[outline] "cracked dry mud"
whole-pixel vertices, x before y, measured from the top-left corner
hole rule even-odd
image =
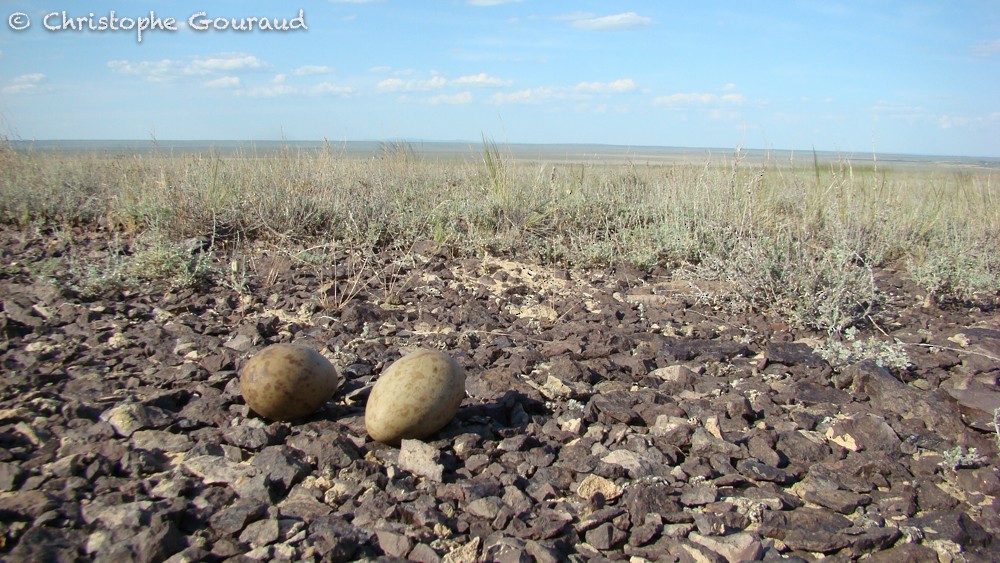
[[[990,561],[998,551],[1000,478],[992,412],[999,404],[1000,319],[995,308],[925,307],[918,291],[893,272],[878,272],[877,283],[890,300],[879,326],[906,345],[912,368],[891,372],[867,361],[834,369],[815,352],[820,337],[758,314],[728,315],[697,299],[706,288],[622,269],[566,271],[494,258],[455,257],[431,244],[416,244],[407,254],[384,252],[357,275],[364,282],[341,309],[331,309],[328,297],[351,283],[330,264],[308,268],[277,252],[260,252],[243,295],[225,287],[172,291],[156,286],[86,299],[33,275],[33,264],[70,255],[97,257],[108,250],[108,238],[79,232],[74,245],[45,236],[5,229],[2,238],[0,348],[0,559],[12,561],[342,561],[355,560],[474,561],[746,561],[751,560]],[[405,440],[398,449],[370,441],[363,428],[364,401],[371,384],[391,362],[418,346],[448,351],[466,370],[468,395],[452,424],[426,442]],[[333,361],[346,382],[331,401],[307,420],[271,424],[250,412],[239,395],[237,372],[253,353],[276,341],[312,345]]]

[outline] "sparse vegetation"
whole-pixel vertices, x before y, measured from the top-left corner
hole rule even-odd
[[[932,299],[973,303],[994,298],[1000,288],[1000,204],[991,171],[908,170],[810,162],[808,166],[747,161],[741,153],[699,164],[553,164],[514,159],[503,147],[484,137],[481,157],[459,160],[424,158],[406,143],[386,144],[370,158],[345,156],[330,147],[312,151],[283,150],[275,154],[122,154],[0,151],[0,222],[21,227],[97,225],[127,237],[154,235],[147,248],[80,274],[82,287],[125,282],[138,272],[190,285],[209,274],[205,264],[194,263],[173,246],[190,237],[212,238],[221,245],[318,241],[374,250],[428,239],[471,253],[499,253],[572,266],[627,262],[649,269],[660,266],[679,275],[726,281],[733,291],[723,298],[730,306],[776,313],[793,322],[837,335],[876,312],[883,298],[873,280],[873,269],[889,266],[905,269]],[[214,273],[239,286],[240,271]]]
[[[825,346],[817,349],[817,353],[834,367],[840,367],[866,360],[873,360],[878,366],[900,370],[906,370],[911,363],[902,343],[879,339],[871,336],[866,339],[859,338],[855,327],[849,327],[842,333],[842,339],[831,337]]]

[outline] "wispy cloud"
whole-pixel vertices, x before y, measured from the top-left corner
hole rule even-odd
[[[267,66],[262,60],[253,55],[241,53],[231,53],[212,56],[200,57],[194,57],[185,60],[167,59],[156,61],[141,61],[113,60],[108,62],[107,66],[114,72],[121,74],[139,76],[151,82],[167,82],[185,77],[198,77],[221,73],[252,71],[263,69]]]
[[[336,4],[340,3],[341,4],[359,4],[376,3],[384,0],[329,0],[329,2]]]
[[[35,92],[39,85],[47,76],[41,73],[33,73],[18,76],[13,78],[9,84],[0,89],[0,93],[7,94],[25,94]]]
[[[447,79],[440,76],[433,76],[432,78],[424,80],[410,79],[412,80],[405,80],[398,78],[387,78],[377,83],[376,90],[380,92],[404,92],[423,91],[441,88],[447,84]]]
[[[595,17],[591,14],[580,14],[580,17],[575,18],[567,17],[572,21],[571,25],[576,28],[585,30],[608,31],[618,31],[635,29],[652,24],[653,20],[649,17],[641,16],[634,12],[625,12],[623,13],[605,16]]]
[[[475,86],[494,87],[509,86],[514,82],[507,80],[491,76],[484,73],[480,73],[475,75],[462,76],[451,81],[449,84],[463,86]]]
[[[590,102],[598,98],[602,98],[612,95],[633,91],[636,87],[634,80],[627,78],[607,82],[589,81],[581,82],[572,87],[560,86],[545,86],[522,89],[511,92],[499,92],[490,97],[490,101],[496,104],[531,104],[562,100],[578,102]]]
[[[397,71],[393,77],[383,79],[376,84],[376,92],[387,93],[399,92],[403,93],[433,90],[443,88],[447,86],[468,87],[498,87],[509,86],[514,82],[482,73],[463,76],[450,80],[433,72],[429,79],[404,79],[397,76],[413,73],[411,71],[405,72]]]
[[[472,92],[465,91],[454,94],[442,94],[433,96],[428,99],[428,103],[435,105],[442,104],[455,105],[472,103],[473,99]]]
[[[241,85],[241,81],[239,77],[233,76],[225,76],[210,80],[204,83],[204,86],[208,88],[221,88],[219,89],[237,88]]]
[[[566,98],[565,94],[562,90],[550,87],[536,87],[510,92],[502,92],[494,94],[490,99],[494,103],[500,104],[517,103],[540,103],[556,99]]]
[[[976,56],[985,58],[1000,54],[1000,39],[980,42],[972,46],[972,53]]]
[[[621,93],[630,91],[635,89],[635,82],[631,79],[620,79],[610,82],[580,82],[575,86],[575,90],[581,92],[608,93]]]
[[[274,80],[269,84],[234,90],[235,95],[252,98],[273,98],[285,96],[331,96],[349,97],[357,93],[353,87],[326,82],[308,86],[298,86],[287,84],[282,80]]]
[[[723,104],[734,105],[741,105],[746,102],[744,94],[735,93],[731,93],[720,95],[712,93],[706,93],[690,92],[658,96],[654,98],[653,103],[656,105],[661,105],[677,107],[684,106],[711,105],[719,105]]]
[[[308,89],[306,94],[317,95],[326,95],[351,96],[355,94],[355,89],[352,87],[344,85],[339,85],[328,82],[322,82]]]
[[[883,100],[879,100],[873,105],[871,109],[873,116],[877,119],[896,120],[905,121],[911,123],[934,118],[933,114],[927,109],[921,106],[916,106]]]
[[[302,76],[324,74],[330,74],[333,70],[331,67],[323,65],[303,65],[292,70],[292,74],[298,76]]]
[[[973,127],[994,124],[1000,124],[1000,112],[994,112],[990,114],[979,116],[969,116],[943,115],[938,118],[938,124],[943,129]]]

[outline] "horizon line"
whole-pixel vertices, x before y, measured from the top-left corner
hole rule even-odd
[[[599,147],[619,150],[624,153],[632,149],[646,149],[672,151],[746,152],[751,153],[796,153],[834,155],[856,160],[863,158],[876,160],[880,157],[942,158],[995,161],[1000,165],[1000,155],[928,154],[917,153],[806,148],[766,148],[737,146],[731,147],[709,147],[674,145],[627,144],[588,142],[515,142],[486,139],[487,142],[506,147]],[[41,139],[0,139],[0,141],[17,145],[31,145],[37,143],[147,144],[151,149],[160,144],[181,143],[192,145],[203,145],[210,149],[214,143],[251,145],[256,143],[333,145],[350,144],[392,144],[467,145],[471,147],[481,147],[485,140],[443,140],[399,137],[399,138],[334,140],[326,139],[198,139],[122,138],[88,139],[53,138]]]

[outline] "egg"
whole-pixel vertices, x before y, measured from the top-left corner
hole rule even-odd
[[[240,375],[240,390],[245,401],[254,412],[268,419],[285,421],[308,416],[317,410],[333,396],[340,384],[339,377],[333,365],[316,350],[302,345],[281,343],[266,347],[251,358],[243,368]]]
[[[365,410],[365,425],[370,438],[391,445],[398,445],[402,439],[424,439],[445,427],[455,415],[465,395],[465,371],[447,354],[439,351],[417,350],[399,359],[386,369],[372,388]]]

